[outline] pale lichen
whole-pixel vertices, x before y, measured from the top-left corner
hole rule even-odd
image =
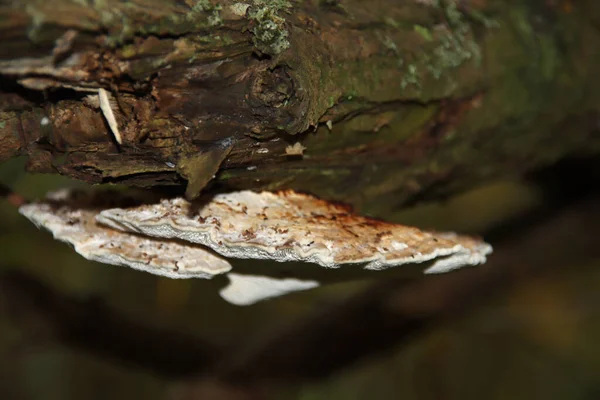
[[[417,67],[413,64],[409,64],[407,67],[406,72],[403,77],[401,82],[401,86],[403,89],[410,85],[414,85],[418,87],[420,87],[419,75],[418,74]]]
[[[253,23],[251,30],[253,37],[253,44],[259,52],[269,55],[275,55],[279,54],[290,47],[290,43],[288,39],[289,33],[286,26],[286,21],[279,13],[286,12],[291,8],[291,3],[286,0],[254,0],[253,4],[248,11],[248,17]]]
[[[247,10],[250,6],[250,4],[240,2],[232,4],[230,7],[231,12],[238,16],[243,16],[246,14]]]
[[[467,20],[466,16],[459,10],[456,2],[449,0],[441,2],[442,9],[446,19],[448,31],[443,37],[439,46],[434,50],[432,63],[430,65],[430,71],[438,78],[441,74],[441,70],[448,68],[454,68],[461,65],[463,62],[472,59],[479,64],[481,56],[479,47],[473,38],[473,34],[471,26]]]
[[[412,85],[419,86],[419,76],[424,76],[426,72],[436,80],[441,79],[448,71],[459,67],[469,60],[479,65],[481,58],[481,51],[473,37],[473,30],[469,18],[479,23],[479,19],[471,18],[468,10],[460,10],[455,0],[438,0],[427,4],[437,9],[442,22],[430,28],[420,25],[414,25],[413,30],[429,43],[426,50],[407,59],[411,62],[406,64],[406,74],[402,82],[403,88]]]
[[[188,19],[192,18],[196,18],[198,14],[208,14],[207,19],[208,25],[212,27],[221,25],[223,22],[220,12],[223,8],[218,4],[214,4],[207,0],[198,0],[194,5],[190,14],[188,14]]]

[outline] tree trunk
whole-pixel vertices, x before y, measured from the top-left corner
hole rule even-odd
[[[595,0],[383,0],[373,1],[349,0],[253,0],[247,3],[230,0],[28,1],[0,7],[0,161],[27,154],[29,171],[59,173],[93,183],[113,182],[139,186],[188,185],[188,195],[193,198],[215,174],[218,187],[230,189],[268,189],[291,188],[354,204],[364,212],[384,216],[399,205],[426,198],[435,198],[472,186],[485,179],[524,172],[575,152],[599,151],[600,80],[595,78],[600,59],[600,3]],[[109,118],[98,97],[100,87],[108,92],[118,131],[110,127]]]

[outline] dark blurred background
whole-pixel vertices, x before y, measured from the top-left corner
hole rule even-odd
[[[250,307],[235,307],[219,299],[214,282],[199,280],[170,280],[124,268],[89,262],[24,219],[7,201],[0,202],[0,398],[41,400],[126,398],[163,399],[382,399],[600,399],[600,158],[568,159],[525,177],[499,180],[435,204],[420,204],[385,217],[393,221],[423,227],[483,235],[496,249],[486,265],[410,282],[354,282],[337,284],[266,301]],[[0,165],[0,181],[31,200],[57,187],[82,185],[59,177],[23,174],[23,159]]]

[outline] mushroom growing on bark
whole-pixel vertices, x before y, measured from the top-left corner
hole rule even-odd
[[[228,273],[230,284],[219,292],[222,297],[233,304],[246,305],[271,297],[319,286],[321,281],[313,271],[324,269],[310,267],[311,263],[324,268],[337,278],[373,275],[375,271],[407,264],[416,265],[423,273],[440,273],[464,266],[482,264],[492,249],[489,244],[470,236],[422,231],[417,228],[385,222],[356,215],[348,207],[322,200],[310,195],[289,191],[256,193],[251,191],[230,192],[192,202],[181,198],[151,199],[114,191],[69,191],[63,190],[49,195],[46,200],[21,206],[20,212],[36,224],[50,230],[57,239],[71,243],[78,253],[89,259],[109,264],[121,265],[172,278],[211,278],[215,275]],[[246,267],[234,268],[225,258],[268,260],[290,264],[283,275],[275,268],[263,267],[260,274],[253,273]]]
[[[443,272],[464,265],[475,265],[485,262],[486,256],[492,249],[489,245],[471,237],[448,233],[437,233],[422,231],[417,228],[385,222],[353,214],[348,207],[328,202],[309,195],[288,191],[255,193],[251,191],[240,191],[216,195],[196,210],[194,204],[180,198],[164,199],[159,203],[127,208],[114,208],[101,211],[96,219],[102,224],[124,231],[134,232],[152,237],[182,240],[203,245],[226,257],[236,258],[267,259],[284,262],[299,261],[315,263],[324,267],[337,268],[344,264],[365,264],[365,269],[376,270],[409,263],[419,263],[439,258],[440,263],[427,272]]]
[[[48,195],[46,201],[26,204],[20,207],[20,213],[29,219],[37,226],[42,226],[51,232],[56,239],[71,244],[77,253],[90,260],[108,264],[125,266],[154,274],[171,278],[209,278],[229,271],[231,267],[228,261],[206,250],[205,248],[176,240],[158,240],[153,238],[112,229],[96,222],[95,216],[110,203],[104,200],[109,196],[98,196],[77,191],[62,190]],[[131,202],[131,198],[123,197],[116,193],[110,192],[111,201],[126,202]]]

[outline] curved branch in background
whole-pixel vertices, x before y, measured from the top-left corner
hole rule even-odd
[[[171,330],[152,326],[138,322],[107,306],[103,303],[92,299],[84,300],[61,294],[22,272],[12,271],[0,275],[0,300],[3,308],[28,335],[33,335],[33,340],[60,344],[65,346],[82,350],[91,354],[133,367],[149,371],[167,377],[176,378],[189,377],[199,373],[209,373],[221,350],[213,344],[206,343],[195,337]]]

